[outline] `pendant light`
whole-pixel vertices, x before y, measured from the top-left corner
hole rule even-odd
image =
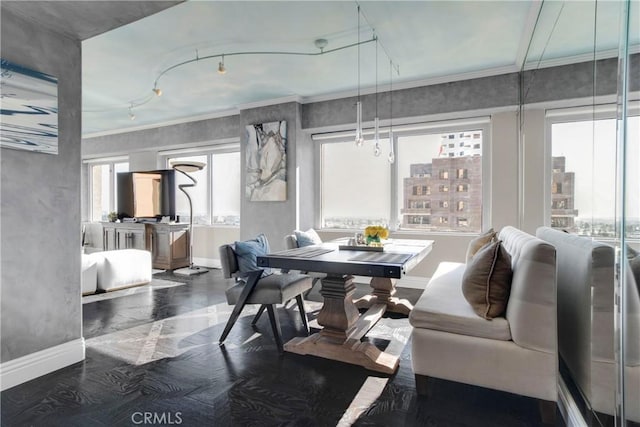
[[[376,41],[376,45],[375,66],[376,70],[375,91],[375,107],[374,130],[374,156],[379,157],[382,151],[380,147],[379,134],[379,127],[378,104],[378,41],[377,37],[374,32],[374,37]]]
[[[358,42],[357,51],[357,56],[358,88],[356,108],[356,127],[355,142],[358,147],[362,146],[364,143],[364,138],[362,130],[362,108],[360,90],[360,4],[357,7],[358,20],[357,21],[357,38]]]
[[[389,163],[395,163],[394,143],[393,130],[392,125],[393,109],[393,105],[392,101],[393,97],[393,88],[392,81],[393,67],[393,63],[390,59],[390,108],[389,139],[390,149],[389,153],[388,158]]]

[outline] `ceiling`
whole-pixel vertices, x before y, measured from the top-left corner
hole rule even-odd
[[[354,47],[320,55],[234,55],[230,53],[277,51],[319,53],[313,42],[320,37],[329,40],[325,51],[358,42],[357,2],[347,1],[210,1],[179,2],[101,1],[77,2],[18,2],[21,14],[39,17],[43,25],[55,22],[59,31],[83,40],[83,133],[84,137],[152,127],[189,120],[232,114],[241,108],[288,100],[307,102],[343,96],[374,92],[377,80],[379,90],[388,90],[391,81],[394,88],[415,86],[518,71],[524,66],[533,67],[588,60],[593,57],[595,2],[519,1],[361,1],[360,41],[371,40],[374,28],[379,39],[377,63],[375,41],[360,46],[360,71],[358,75],[358,49]],[[600,58],[617,54],[620,2],[597,2],[597,46]],[[204,56],[225,54],[226,75],[217,74],[219,57],[204,60]],[[158,98],[152,91],[155,81],[164,94]],[[390,58],[399,71],[391,77]],[[191,62],[162,73],[168,68],[185,61]],[[45,4],[45,13],[33,4]],[[638,44],[640,37],[634,34],[632,43]]]

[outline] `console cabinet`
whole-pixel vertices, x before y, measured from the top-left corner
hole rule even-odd
[[[169,270],[189,266],[188,224],[136,223],[119,223],[103,222],[103,247],[104,251],[123,249],[139,249],[151,251],[153,268]]]

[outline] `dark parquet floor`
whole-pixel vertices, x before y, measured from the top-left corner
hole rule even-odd
[[[430,398],[417,397],[411,367],[410,326],[405,316],[387,315],[371,330],[367,339],[382,348],[395,348],[401,356],[399,371],[393,375],[381,375],[358,367],[324,359],[277,352],[265,314],[254,328],[250,324],[255,308],[245,310],[223,346],[217,343],[232,308],[226,304],[224,290],[228,284],[217,269],[201,276],[186,278],[163,273],[153,277],[187,284],[84,304],[83,325],[86,348],[86,360],[3,392],[1,392],[1,426],[124,426],[147,425],[220,426],[431,426],[436,427],[491,426],[520,427],[541,425],[537,401],[521,396],[435,379],[430,381]],[[285,340],[303,334],[298,312],[280,308],[279,314]],[[308,310],[314,319],[322,299],[315,288],[309,297]],[[399,295],[415,303],[421,292],[417,290],[399,289]],[[356,296],[364,294],[369,287],[359,285]],[[558,413],[556,423],[561,426],[562,420]]]

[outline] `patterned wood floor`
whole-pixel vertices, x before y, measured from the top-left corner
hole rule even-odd
[[[186,281],[186,285],[84,304],[84,333],[87,348],[85,361],[1,393],[1,426],[132,426],[136,425],[233,426],[349,426],[540,426],[536,401],[520,396],[439,380],[430,382],[432,396],[428,399],[416,396],[410,358],[410,326],[406,317],[391,315],[384,317],[370,333],[368,339],[376,345],[401,355],[400,369],[391,377],[342,363],[287,353],[279,356],[265,314],[254,328],[249,323],[256,308],[246,309],[223,346],[217,343],[231,310],[224,297],[225,282],[217,269],[191,279],[164,273],[154,276],[165,280]],[[279,309],[284,339],[304,334],[298,313],[293,310]],[[320,306],[321,298],[315,289],[309,297],[308,308],[314,318]],[[415,303],[420,291],[401,289],[398,295]],[[363,295],[368,287],[360,286],[355,296]]]

